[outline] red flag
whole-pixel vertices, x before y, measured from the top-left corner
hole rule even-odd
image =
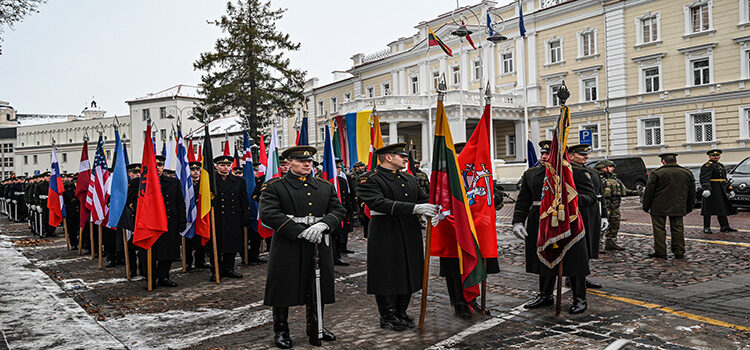
[[[160,185],[160,181],[156,166],[153,143],[146,139],[142,159],[142,166],[138,196],[138,203],[135,221],[135,228],[133,242],[136,245],[144,249],[149,249],[160,236],[162,234],[167,231],[167,220],[165,207]],[[151,131],[150,124],[147,128],[147,136]]]
[[[229,144],[229,140],[228,139],[224,141],[223,155],[227,156],[231,155],[230,150]]]
[[[188,162],[192,162],[196,161],[193,145],[193,142],[192,137],[189,141],[189,143],[187,152]]]
[[[567,106],[561,106],[561,113],[552,143],[548,162],[544,164],[546,169],[540,213],[539,233],[537,243],[537,255],[546,266],[552,268],[560,262],[569,248],[578,241],[583,238],[585,234],[583,220],[579,220],[578,198],[567,151],[568,130],[570,121],[570,113]]]
[[[471,38],[470,34],[469,34],[465,37],[472,47],[472,48],[476,50],[477,49],[472,39]],[[463,28],[468,30],[465,25],[464,21],[461,21],[461,25]]]
[[[84,140],[76,185],[75,195],[78,199],[80,204],[80,218],[79,225],[82,230],[89,221],[90,216],[90,212],[85,206],[90,180],[91,172],[88,157],[88,144],[86,140]]]
[[[264,140],[264,135],[261,134],[260,139],[259,157],[259,161],[258,176],[260,177],[264,177],[265,175],[266,169],[268,165],[268,157],[267,157],[265,145]]]
[[[197,161],[201,162],[203,158],[202,145],[199,145],[198,150],[198,156]]]

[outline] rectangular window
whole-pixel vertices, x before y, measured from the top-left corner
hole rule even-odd
[[[551,97],[551,106],[558,106],[560,105],[560,101],[558,97],[557,93],[561,85],[557,84],[559,85],[553,85],[550,87]]]
[[[67,153],[62,153],[62,161],[63,163],[67,163]]]
[[[324,102],[322,101],[318,101],[318,115],[323,115],[324,113]]]
[[[652,92],[660,90],[660,75],[658,67],[648,68],[643,70],[645,92]]]
[[[452,76],[452,84],[455,85],[460,84],[461,81],[460,66],[454,66],[451,68]]]
[[[337,111],[337,103],[338,105],[337,97],[331,97],[331,109],[333,113],[336,113]]]
[[[33,155],[33,164],[38,164],[38,157],[37,155]]]
[[[514,135],[506,135],[506,156],[515,156],[516,154],[516,136]]]
[[[143,109],[142,112],[142,118],[144,122],[150,118],[150,110],[148,109]]]
[[[166,107],[160,107],[159,109],[160,115],[160,119],[165,119],[167,118]]]
[[[23,159],[24,165],[28,165],[28,156],[24,155],[26,156],[23,156]]]
[[[594,124],[590,125],[583,125],[580,130],[589,130],[591,133],[592,137],[592,141],[591,148],[594,149],[598,149],[600,148],[599,135],[599,128],[597,124]]]
[[[503,74],[508,74],[514,72],[513,56],[512,52],[507,52],[509,53],[504,53],[501,55],[502,59],[503,69]]]
[[[709,29],[709,12],[708,4],[702,4],[690,8],[691,27],[693,32],[697,32],[704,31]]]
[[[642,121],[643,125],[644,137],[644,145],[649,146],[660,145],[662,144],[661,121],[659,118],[654,118],[652,119],[646,119]]]
[[[581,35],[582,46],[581,44],[582,50],[582,56],[589,56],[595,54],[595,36],[593,31],[589,32],[583,33]]]
[[[694,132],[694,142],[708,142],[713,141],[713,128],[712,113],[699,113],[692,115],[692,119]]]
[[[548,46],[550,63],[556,63],[561,61],[562,59],[562,53],[561,44],[560,40],[549,41]]]
[[[584,90],[584,100],[588,102],[589,101],[593,101],[597,100],[597,85],[596,78],[588,78],[590,79],[585,79],[581,82],[583,82]]]
[[[368,99],[369,98],[374,98],[374,87],[368,87],[366,90]]]
[[[345,93],[344,96],[345,101],[350,101],[351,99],[351,93]]]
[[[707,58],[691,61],[691,63],[693,74],[693,85],[697,86],[706,84],[710,83],[710,78],[709,59]]]
[[[481,69],[481,62],[478,60],[477,60],[473,62],[473,72],[474,76],[473,77],[474,80],[479,80],[482,74]]]
[[[167,130],[165,129],[161,129],[160,132],[160,136],[162,140],[166,140],[167,136]]]
[[[411,93],[415,95],[419,93],[419,80],[417,76],[410,77]]]
[[[439,84],[440,78],[440,73],[437,71],[436,71],[432,73],[432,85],[433,83],[432,89],[435,90],[436,90]]]
[[[390,83],[388,82],[385,83],[384,82],[382,86],[383,90],[383,95],[386,96],[391,95],[391,90]]]
[[[645,43],[656,41],[658,37],[658,32],[657,17],[651,17],[649,18],[645,18],[641,20],[642,36],[642,42]]]
[[[106,150],[105,153],[105,155],[106,159],[110,159],[111,158],[110,155],[111,157],[111,152],[110,150]]]

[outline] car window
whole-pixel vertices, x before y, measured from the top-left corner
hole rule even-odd
[[[744,160],[739,164],[738,164],[732,172],[734,174],[750,174],[750,158],[747,158]]]

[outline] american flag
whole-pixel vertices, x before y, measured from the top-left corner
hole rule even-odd
[[[90,177],[89,185],[85,207],[91,211],[91,221],[95,224],[100,225],[103,221],[108,220],[108,207],[111,182],[103,147],[103,139],[100,135],[97,145],[97,148],[92,171]]]

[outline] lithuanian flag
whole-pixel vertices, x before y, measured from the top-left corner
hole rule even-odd
[[[445,44],[443,42],[428,26],[428,41],[429,47],[434,46],[438,46],[448,55],[452,57],[452,50]]]
[[[478,284],[486,278],[486,272],[480,250],[463,180],[459,170],[459,165],[444,107],[443,102],[440,98],[438,101],[432,160],[433,159],[430,187],[430,202],[439,206],[440,225],[451,225],[455,233],[458,246],[458,257],[464,289],[464,296],[466,300],[474,300],[479,294]]]

